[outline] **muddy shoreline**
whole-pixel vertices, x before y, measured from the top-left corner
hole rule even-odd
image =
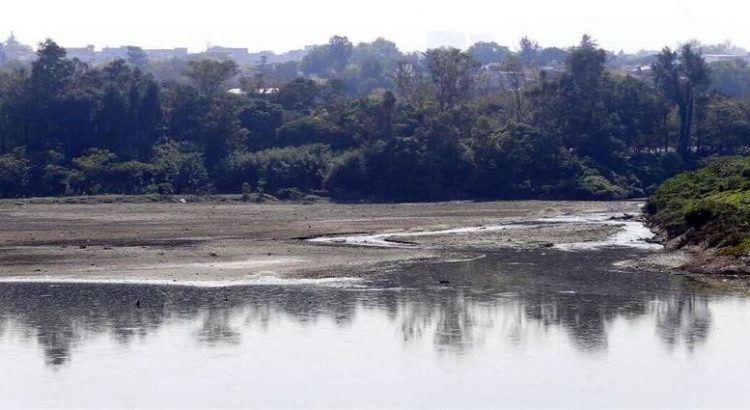
[[[492,202],[456,202],[413,204],[253,204],[213,202],[159,203],[38,204],[2,201],[0,210],[0,280],[113,281],[149,281],[179,284],[293,279],[356,278],[378,269],[416,261],[472,258],[484,252],[502,248],[534,248],[608,240],[617,230],[618,226],[580,223],[542,224],[526,229],[479,230],[483,226],[531,223],[540,219],[583,214],[637,214],[642,203],[632,201],[610,202],[518,201]],[[409,246],[383,248],[309,242],[309,238],[354,235],[390,234],[392,241],[408,242]],[[424,232],[463,229],[468,227],[478,228],[456,235],[419,235]]]
[[[699,283],[713,287],[735,291],[750,292],[750,260],[746,257],[740,257],[722,254],[720,249],[704,247],[693,245],[686,245],[683,237],[669,238],[665,230],[656,224],[647,221],[646,225],[655,233],[655,241],[662,244],[667,252],[663,254],[679,259],[681,263],[673,263],[668,272],[672,274],[683,276]]]
[[[678,267],[675,272],[697,282],[717,288],[723,288],[729,290],[737,290],[745,292],[750,292],[750,268],[746,262],[734,257],[718,255],[716,250],[710,249],[691,248],[687,250],[671,250],[668,252],[682,252],[689,255],[688,261],[684,264]]]

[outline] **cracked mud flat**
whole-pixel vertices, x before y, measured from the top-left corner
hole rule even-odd
[[[639,240],[650,233],[636,221],[612,221],[609,217],[624,214],[638,215],[641,204],[637,202],[564,202],[560,201],[458,202],[421,204],[244,204],[202,203],[168,204],[160,203],[71,205],[65,204],[22,205],[7,201],[0,204],[0,281],[152,282],[191,285],[264,284],[275,281],[330,284],[357,279],[379,269],[417,260],[458,260],[481,257],[482,252],[505,248],[528,249],[551,247],[573,251],[612,246],[656,247]]]

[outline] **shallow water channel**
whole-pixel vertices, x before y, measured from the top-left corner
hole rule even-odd
[[[572,408],[643,407],[750,407],[747,377],[750,366],[750,299],[702,287],[681,277],[623,268],[620,263],[655,251],[633,247],[601,247],[583,250],[549,249],[496,251],[476,260],[446,263],[424,263],[377,273],[365,280],[335,280],[211,288],[126,284],[90,284],[0,283],[0,407],[108,408],[129,407],[167,408],[266,407],[368,408],[565,407]]]

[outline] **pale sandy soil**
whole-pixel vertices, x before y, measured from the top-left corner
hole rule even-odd
[[[371,233],[428,231],[506,223],[531,222],[543,217],[597,212],[638,213],[640,204],[635,202],[554,202],[532,201],[504,202],[461,202],[418,204],[365,204],[349,205],[322,203],[309,205],[297,204],[152,203],[132,204],[21,204],[5,201],[0,203],[0,278],[104,280],[141,280],[174,282],[251,280],[268,276],[286,278],[357,277],[381,266],[422,259],[466,257],[502,247],[535,247],[586,240],[600,240],[612,234],[614,227],[569,224],[528,229],[408,238],[414,245],[407,249],[345,246],[312,243],[303,239],[312,237]]]

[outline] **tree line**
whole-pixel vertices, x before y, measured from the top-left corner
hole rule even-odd
[[[646,74],[631,75],[607,68],[608,53],[585,35],[579,45],[566,50],[544,48],[524,37],[517,51],[486,42],[465,51],[445,47],[406,55],[385,39],[354,45],[346,37],[333,37],[328,44],[312,48],[300,63],[261,64],[246,71],[229,60],[195,59],[182,64],[176,77],[145,65],[136,49],[131,58],[93,67],[66,56],[65,50],[50,39],[40,45],[31,66],[0,69],[0,197],[99,194],[184,194],[257,192],[289,197],[317,194],[340,200],[428,200],[474,198],[559,198],[608,199],[641,196],[653,191],[660,182],[709,156],[744,154],[750,145],[750,104],[728,82],[728,63],[718,67],[720,76],[713,72],[693,43],[658,53]],[[558,69],[547,66],[559,60]]]

